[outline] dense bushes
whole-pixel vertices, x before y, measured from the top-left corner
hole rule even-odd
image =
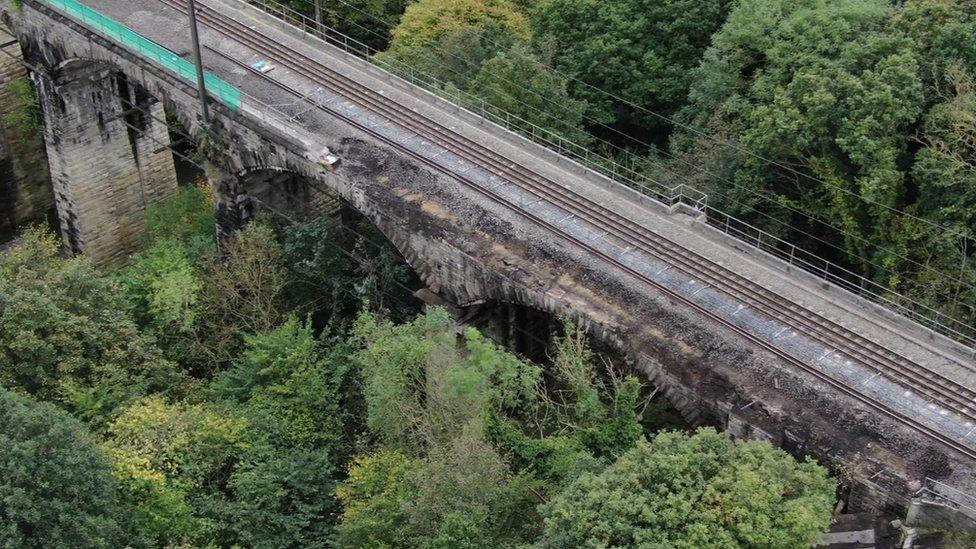
[[[2,544],[32,546],[486,547],[491,546],[809,546],[829,520],[835,484],[817,464],[799,462],[764,443],[737,443],[714,431],[658,432],[666,423],[639,380],[602,365],[572,325],[554,343],[550,364],[534,365],[500,349],[473,329],[456,335],[444,310],[419,314],[412,295],[419,282],[375,227],[354,214],[284,227],[260,219],[218,251],[207,192],[185,188],[175,199],[149,209],[146,246],[125,269],[103,276],[83,258],[63,258],[53,235],[32,228],[0,260],[0,503]],[[516,115],[522,129],[536,125],[610,155],[601,138],[643,156],[652,174],[707,189],[712,202],[965,322],[976,320],[972,230],[976,221],[976,48],[976,5],[967,0],[770,0],[649,2],[644,0],[421,0],[355,1],[327,5],[324,20],[384,51],[376,59],[399,71],[408,65],[438,79],[444,90],[473,105]],[[309,1],[289,2],[310,13]]]
[[[832,486],[823,469],[810,462],[797,463],[785,453],[758,442],[733,443],[729,436],[703,428],[691,437],[672,432],[661,433],[650,441],[641,441],[600,474],[586,473],[544,507],[545,529],[540,546],[547,547],[611,546],[619,547],[652,546],[695,549],[709,547],[750,547],[809,548],[827,527],[833,502]]]
[[[962,37],[976,31],[976,7],[971,2],[916,0],[895,3],[884,0],[776,2],[753,0],[738,2],[694,73],[694,84],[681,117],[704,135],[720,135],[734,146],[716,143],[691,132],[681,132],[675,143],[690,160],[709,169],[690,176],[712,191],[716,204],[750,218],[771,231],[800,242],[874,280],[967,322],[974,322],[976,269],[966,257],[972,254],[974,221],[971,187],[974,131],[972,74],[976,68],[976,50]]]
[[[0,387],[0,522],[0,543],[5,547],[117,547],[123,539],[122,520],[116,486],[109,464],[92,437],[81,423],[50,404],[37,402]]]
[[[473,328],[457,336],[445,311],[434,309],[422,315],[399,299],[409,295],[407,268],[373,228],[343,233],[324,220],[281,228],[257,221],[218,254],[199,205],[200,191],[189,189],[170,202],[153,208],[146,247],[125,270],[99,275],[84,258],[61,258],[52,235],[32,229],[0,261],[0,357],[0,438],[0,510],[5,544],[33,546],[480,547],[584,542],[597,534],[559,523],[569,501],[588,501],[574,512],[601,514],[603,501],[581,495],[599,484],[609,495],[630,460],[673,465],[643,482],[650,492],[703,444],[719,457],[701,483],[671,488],[689,501],[722,488],[732,499],[715,498],[682,526],[667,520],[633,521],[629,528],[663,540],[745,539],[739,526],[710,516],[750,513],[770,528],[753,536],[805,539],[820,530],[829,515],[833,486],[818,466],[797,463],[765,444],[735,445],[717,434],[669,435],[644,443],[645,389],[637,379],[600,366],[581,332],[568,324],[552,345],[553,362],[544,368],[501,350]],[[37,403],[19,392],[58,404],[88,425],[47,403]],[[325,241],[353,255],[337,254],[322,246]],[[683,537],[699,523],[699,537]]]

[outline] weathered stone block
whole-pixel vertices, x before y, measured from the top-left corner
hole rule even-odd
[[[123,265],[138,248],[145,229],[144,218],[146,206],[172,196],[177,188],[176,174],[162,104],[118,72],[103,64],[78,60],[67,62],[48,74],[34,74],[45,115],[45,134],[53,186],[63,240],[75,252],[88,254],[100,266],[109,267]]]

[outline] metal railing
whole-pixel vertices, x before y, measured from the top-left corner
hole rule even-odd
[[[245,0],[283,23],[330,44],[468,111],[581,164],[662,204],[670,211],[683,210],[703,218],[708,225],[750,246],[767,253],[849,292],[869,300],[972,348],[976,355],[976,328],[914,299],[901,294],[740,219],[709,205],[707,194],[685,184],[669,186],[640,171],[646,160],[618,147],[618,155],[612,158],[594,151],[589,147],[492,105],[483,99],[445,83],[405,63],[375,56],[378,51],[363,43],[273,0]],[[195,78],[192,65],[174,53],[75,0],[42,0],[81,21],[189,81]],[[233,109],[240,109],[243,92],[209,72],[207,78],[208,91]]]
[[[976,351],[976,328],[915,299],[906,296],[716,208],[708,205],[707,194],[685,184],[669,186],[639,171],[647,161],[624,149],[617,148],[619,155],[612,158],[601,154],[558,133],[542,127],[492,105],[483,99],[459,89],[405,63],[375,56],[379,51],[274,0],[244,0],[309,36],[316,37],[457,105],[564,156],[568,157],[601,174],[661,202],[670,211],[685,209],[702,215],[709,226],[858,296],[878,304],[965,345]]]
[[[971,517],[976,518],[976,496],[965,492],[934,479],[926,476],[923,486],[915,493],[915,497],[922,499],[922,500],[952,508],[961,512]]]
[[[824,278],[848,290],[846,278],[837,278],[832,273],[832,264],[798,248],[788,242],[710,207],[705,204],[703,194],[682,184],[673,188],[667,197],[670,204],[685,204],[708,215],[710,224],[717,224],[720,230],[750,245],[788,261],[791,265],[804,266],[808,270],[821,269]],[[922,487],[915,493],[916,497],[958,510],[970,516],[976,517],[976,497],[937,480],[927,477]],[[252,116],[266,123],[289,124],[297,123],[301,128],[300,117],[278,105],[271,105],[238,89],[236,109],[246,116]],[[883,493],[889,494],[886,489],[873,483],[871,479],[859,479],[858,481],[874,488]],[[911,502],[906,498],[890,494],[906,505]],[[315,104],[311,97],[303,99]],[[44,0],[52,3],[62,0]],[[858,288],[858,292],[865,290]]]
[[[561,134],[494,106],[482,98],[462,90],[408,64],[375,55],[381,52],[324,24],[317,23],[309,17],[273,0],[244,0],[305,34],[322,40],[435,95],[537,143],[563,156],[570,158],[607,177],[624,184],[656,199],[672,209],[681,205],[692,207],[705,204],[706,195],[683,184],[669,186],[642,173],[637,168],[647,161],[623,149],[617,148],[621,158],[613,158],[594,152],[591,148],[567,138]],[[620,161],[625,157],[626,163]]]
[[[152,41],[122,24],[75,0],[39,0],[54,7],[63,13],[100,32],[108,38],[119,43],[140,55],[155,62],[169,71],[190,82],[196,82],[196,69],[194,65],[170,50]],[[237,109],[240,105],[240,91],[234,86],[213,74],[208,72],[204,77],[208,92],[232,108]]]

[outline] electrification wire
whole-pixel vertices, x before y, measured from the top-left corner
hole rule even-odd
[[[384,246],[380,243],[375,242],[370,236],[362,233],[336,219],[328,219],[329,227],[341,229],[345,231],[359,242],[364,242],[373,247],[378,251],[385,251]],[[414,294],[418,290],[410,288],[394,277],[388,280],[408,295],[413,296],[418,303],[414,304],[407,303],[402,295],[395,294],[387,290],[385,294],[404,306],[413,306],[426,303]],[[361,257],[343,248],[337,240],[328,240],[329,244],[348,258],[356,262],[363,269],[369,271],[371,267],[369,260]],[[263,206],[266,210],[295,226],[304,223],[296,219],[253,196],[249,196],[248,199]],[[530,339],[535,343],[545,348],[550,344],[536,335],[516,326],[510,327],[520,334]],[[305,180],[308,185],[315,187],[311,180]]]
[[[943,225],[869,198],[843,187],[829,183],[809,174],[797,170],[780,162],[766,158],[734,142],[708,134],[671,117],[635,103],[580,79],[543,64],[546,70],[583,86],[616,101],[643,112],[663,121],[691,132],[714,143],[724,145],[756,159],[826,187],[836,190],[872,205],[877,206],[902,216],[919,221],[933,227],[967,238],[968,234],[960,232],[958,228]],[[392,27],[396,24],[366,11],[343,0],[337,0],[341,3],[373,20]],[[480,38],[490,44],[503,50],[508,49],[487,35]],[[622,135],[624,134],[601,123],[601,127],[608,129]],[[515,50],[510,50],[516,54],[537,62]],[[297,0],[311,6],[309,0]],[[630,139],[639,142],[637,138],[626,136]],[[365,29],[362,25],[354,24]]]
[[[866,246],[898,258],[908,263],[942,277],[947,275],[928,264],[906,256],[897,251],[873,242],[851,231],[838,227],[823,219],[788,204],[783,203],[757,190],[745,189],[752,195],[779,208],[783,208]],[[681,156],[662,149],[584,115],[585,118],[643,147],[651,149],[710,177],[723,182],[733,187],[738,187],[735,183],[722,176],[690,162]],[[835,244],[827,241],[786,222],[772,217],[739,201],[735,201],[738,205],[746,207],[756,214],[775,221],[778,225],[785,226],[797,233],[817,241],[848,256],[855,265],[867,263],[879,271],[889,271],[887,268]],[[568,129],[576,130],[577,128],[536,107],[515,98],[510,98],[516,103],[561,123]],[[517,87],[553,105],[559,105],[551,98],[510,80],[501,78],[502,81]],[[381,33],[348,18],[337,16],[336,18],[344,21],[380,38],[389,38]],[[338,1],[363,15],[386,24],[390,23],[343,0]],[[613,143],[594,136],[596,141],[628,155],[634,155],[631,151]],[[473,68],[478,68],[479,64],[448,52],[442,52],[456,60]],[[731,199],[731,194],[714,188],[709,193]],[[976,287],[958,278],[951,283],[960,284],[972,289]],[[675,176],[679,176],[674,169],[665,165],[658,166]],[[639,177],[643,177],[658,185],[662,184],[646,175],[634,172]],[[438,79],[414,68],[410,68],[436,82]],[[448,70],[459,76],[463,75],[453,67],[445,66]],[[337,31],[323,24],[321,26],[341,34]],[[548,69],[545,65],[533,60],[533,62]],[[302,0],[306,5],[313,6],[306,0]],[[606,158],[611,162],[615,162],[614,158]],[[558,136],[571,142],[567,137]],[[488,102],[481,100],[486,104],[492,106]],[[373,49],[363,44],[367,49]],[[424,57],[429,61],[433,59]]]

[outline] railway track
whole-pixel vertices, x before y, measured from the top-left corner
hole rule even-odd
[[[800,306],[711,261],[685,249],[621,215],[545,177],[506,159],[497,153],[383,96],[232,18],[198,3],[198,18],[203,24],[302,76],[449,150],[454,154],[517,185],[523,190],[558,207],[614,237],[627,246],[644,252],[750,307],[763,315],[823,345],[838,355],[854,360],[930,401],[976,422],[976,392],[941,374],[909,360],[846,329],[835,322]],[[532,221],[711,318],[856,399],[972,458],[976,458],[976,449],[960,443],[826,374],[818,368],[781,350],[776,346],[706,309],[687,297],[653,280],[593,246],[574,237],[548,221],[523,210],[509,200],[426,159],[344,115],[323,105],[316,106],[425,163],[458,179],[478,192],[519,212]],[[256,74],[298,97],[304,97],[302,93],[252,70]],[[173,0],[159,1],[184,14],[186,6]]]

